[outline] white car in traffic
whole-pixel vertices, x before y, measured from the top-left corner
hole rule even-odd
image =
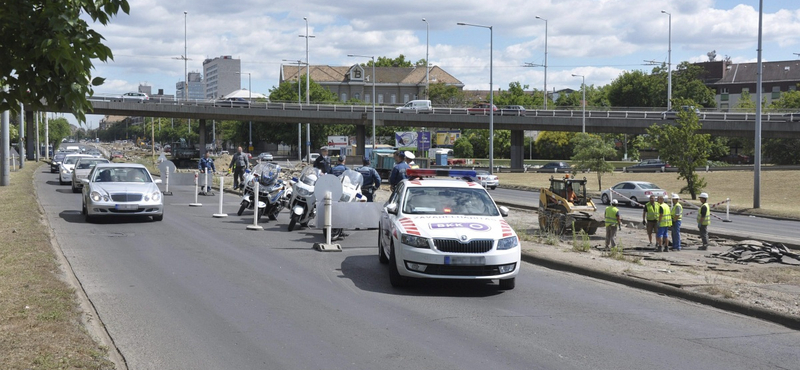
[[[72,191],[74,193],[79,193],[83,185],[81,180],[87,178],[92,169],[99,163],[110,163],[110,161],[104,158],[100,158],[94,157],[87,158],[79,158],[75,165],[71,175]]]
[[[72,177],[72,172],[77,162],[80,158],[92,158],[92,155],[80,154],[69,154],[64,157],[63,161],[59,164],[59,168],[58,172],[59,176],[59,184],[64,185],[70,182]]]
[[[161,183],[161,179],[154,179],[144,165],[132,163],[108,163],[106,164],[97,164],[86,179],[81,180],[83,184],[82,201],[82,213],[88,222],[97,217],[106,216],[152,216],[154,221],[162,221],[164,208],[162,194],[157,184]]]

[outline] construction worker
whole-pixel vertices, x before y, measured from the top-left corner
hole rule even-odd
[[[680,196],[675,192],[672,196],[672,206],[671,210],[672,220],[672,249],[676,251],[681,251],[681,239],[680,230],[682,219],[683,208],[680,202]]]
[[[405,160],[411,169],[419,169],[420,167],[414,162],[415,156],[412,152],[408,151],[404,151],[405,156]]]
[[[379,187],[382,181],[379,174],[374,168],[370,167],[370,160],[368,157],[364,157],[362,163],[363,161],[363,166],[356,168],[356,171],[362,175],[363,181],[361,190],[363,194],[366,198],[368,202],[373,202],[374,197],[374,193]]]
[[[650,195],[649,201],[645,206],[643,210],[643,222],[646,226],[646,231],[648,236],[649,242],[648,247],[653,247],[653,233],[657,230],[658,210],[658,206],[655,202],[655,195]]]
[[[659,208],[658,213],[658,230],[656,236],[657,250],[656,248],[657,253],[662,251],[667,252],[669,251],[669,240],[668,238],[669,230],[672,224],[672,220],[670,206],[664,202],[664,195],[658,195],[658,204]]]
[[[698,211],[697,218],[698,228],[701,236],[702,246],[697,249],[702,250],[707,250],[709,242],[708,239],[708,225],[710,225],[710,208],[707,202],[709,195],[704,192],[698,196],[701,202],[701,206]]]
[[[605,244],[605,248],[608,249],[610,244],[612,247],[616,247],[616,234],[621,224],[621,220],[617,206],[618,202],[616,199],[612,199],[610,206],[606,208],[605,213],[605,223],[606,233]]]

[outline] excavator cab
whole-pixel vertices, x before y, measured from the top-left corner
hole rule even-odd
[[[540,229],[553,231],[559,234],[563,233],[573,228],[577,231],[582,230],[586,231],[588,235],[593,235],[600,226],[604,225],[602,221],[592,219],[597,208],[592,201],[586,194],[586,179],[576,179],[567,174],[562,178],[550,177],[550,187],[541,189],[540,193],[539,216]]]

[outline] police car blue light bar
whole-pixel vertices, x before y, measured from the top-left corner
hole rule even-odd
[[[468,178],[473,180],[477,178],[477,173],[473,170],[456,170],[434,169],[407,169],[406,174],[408,178],[436,177],[434,176],[444,177]]]

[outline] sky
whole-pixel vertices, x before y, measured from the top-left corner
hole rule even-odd
[[[179,58],[188,50],[188,71],[201,71],[203,59],[229,55],[241,60],[242,72],[251,74],[253,91],[267,94],[278,82],[281,60],[305,60],[306,18],[309,32],[309,62],[313,65],[343,66],[366,62],[364,58],[349,58],[348,54],[396,57],[401,54],[413,62],[426,57],[426,34],[429,34],[429,62],[449,72],[465,84],[465,89],[489,89],[490,29],[457,25],[458,21],[492,27],[493,89],[507,89],[510,82],[518,82],[540,90],[544,88],[544,67],[522,67],[528,63],[545,65],[545,39],[547,43],[547,90],[580,89],[582,79],[571,75],[584,75],[587,85],[605,86],[625,71],[653,69],[645,61],[668,62],[670,16],[661,11],[671,13],[672,68],[682,61],[699,62],[708,60],[707,52],[716,51],[718,61],[728,55],[734,63],[757,61],[758,1],[728,0],[441,0],[434,1],[314,0],[241,0],[226,2],[207,0],[129,0],[131,13],[118,15],[106,27],[96,23],[93,28],[102,34],[114,55],[114,60],[107,63],[96,62],[93,76],[106,77],[105,84],[94,89],[97,94],[136,91],[141,83],[174,95],[176,82],[183,80],[184,62]],[[763,19],[763,61],[794,60],[800,52],[800,3],[796,0],[765,0]],[[96,127],[101,115],[87,115],[88,127]],[[241,87],[247,88],[248,82],[244,76]]]

